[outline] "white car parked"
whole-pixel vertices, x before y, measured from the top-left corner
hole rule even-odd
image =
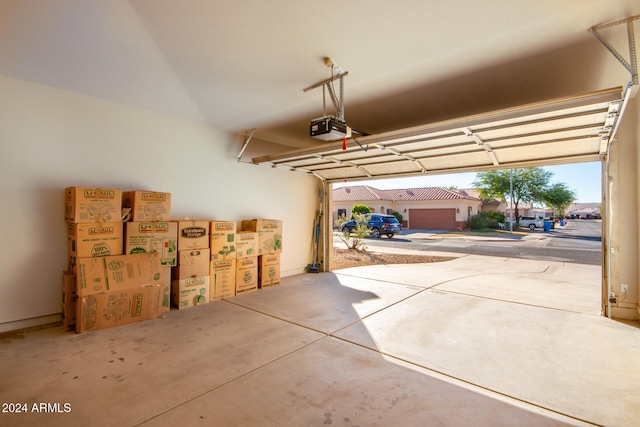
[[[530,230],[534,230],[537,228],[542,228],[544,227],[544,223],[541,219],[531,216],[521,216],[519,220],[519,223],[520,227],[526,227],[530,229]],[[506,221],[507,225],[507,229],[508,228],[509,220],[508,218]]]

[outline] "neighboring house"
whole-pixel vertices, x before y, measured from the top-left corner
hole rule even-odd
[[[586,219],[597,219],[601,218],[601,203],[573,203],[565,210],[565,216],[569,218]],[[528,203],[520,203],[518,207],[518,212],[520,216],[533,216],[543,218],[548,218],[554,214],[553,209],[546,209],[542,207],[537,207]],[[484,200],[483,198],[481,212],[492,211],[496,211],[502,213],[508,218],[510,217],[510,207],[509,202],[494,200]],[[455,190],[462,194],[481,199],[479,189],[469,189]]]
[[[482,199],[480,194],[480,190],[472,188],[468,189],[455,190],[462,194],[477,198],[482,200],[481,212],[486,212],[490,211],[499,212],[505,215],[508,219],[510,216],[511,207],[508,201],[503,201],[494,199],[492,200]],[[536,207],[528,203],[520,203],[518,206],[518,212],[519,216],[537,216],[544,217],[549,215],[544,208]],[[515,205],[514,207],[514,216],[515,214]]]
[[[519,203],[518,207],[517,212],[519,216],[531,216],[544,218],[550,215],[544,207],[536,207],[528,203]],[[507,218],[511,217],[511,208],[509,202],[502,202],[500,212],[504,213]],[[514,204],[514,218],[516,209]]]
[[[470,217],[479,213],[483,203],[481,199],[454,190],[450,190],[439,187],[427,187],[387,190],[381,190],[367,186],[348,186],[333,189],[333,218],[334,224],[340,215],[349,215],[354,204],[364,204],[370,207],[374,212],[389,214],[395,211],[401,214],[403,227],[415,229],[454,230],[458,228],[466,228]]]
[[[564,215],[570,218],[585,219],[597,219],[601,218],[601,204],[597,203],[574,203],[569,206]]]
[[[492,211],[497,212],[504,212],[504,204],[498,200],[492,199],[494,200],[483,199],[480,195],[480,190],[473,188],[467,189],[460,189],[454,190],[461,194],[482,200],[481,212],[488,212]]]

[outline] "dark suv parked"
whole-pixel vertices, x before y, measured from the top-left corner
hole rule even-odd
[[[400,233],[401,226],[396,217],[392,215],[376,214],[365,214],[365,218],[367,219],[367,225],[371,232],[370,236],[378,238],[383,234],[390,238],[396,234]],[[356,226],[355,221],[351,220],[342,224],[341,232],[351,232]]]

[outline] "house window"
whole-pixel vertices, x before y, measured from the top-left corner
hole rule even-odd
[[[347,210],[343,208],[339,209],[338,210],[338,218],[342,217],[343,216],[347,217]]]

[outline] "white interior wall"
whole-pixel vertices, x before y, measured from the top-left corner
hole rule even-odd
[[[144,189],[172,193],[172,216],[236,221],[257,217],[282,219],[283,225],[282,275],[286,276],[302,272],[311,261],[312,223],[318,208],[317,179],[311,176],[236,162],[243,141],[203,124],[6,77],[0,76],[0,198],[2,202],[0,236],[0,258],[4,261],[0,283],[0,332],[58,320],[61,306],[61,277],[67,263],[66,230],[64,219],[64,188],[68,186],[111,187],[125,190]]]

